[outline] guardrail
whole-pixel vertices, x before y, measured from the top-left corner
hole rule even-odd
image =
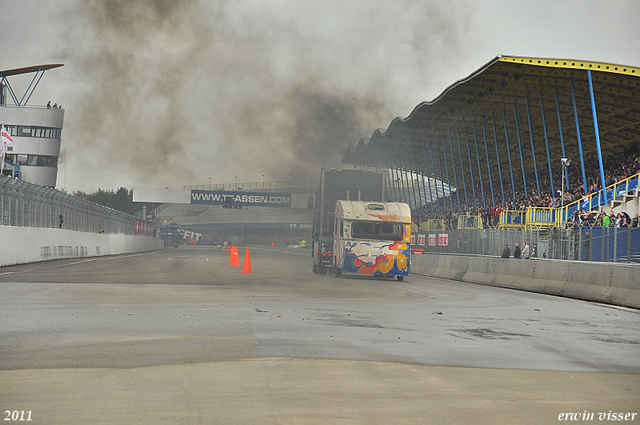
[[[526,226],[526,219],[527,211],[515,210],[504,210],[500,212],[498,228],[522,228]]]
[[[483,221],[481,215],[463,215],[458,217],[458,221],[457,226],[458,229],[479,229],[483,227]]]
[[[9,226],[59,228],[87,232],[122,234],[137,234],[154,235],[153,223],[133,216],[74,196],[51,188],[0,175],[0,225]]]
[[[540,228],[555,227],[557,224],[556,218],[557,212],[555,208],[533,207],[527,209],[526,216],[526,226],[533,228]]]

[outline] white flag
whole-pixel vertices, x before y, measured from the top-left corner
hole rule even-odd
[[[7,130],[5,128],[4,123],[1,128],[1,141],[2,145],[0,148],[0,153],[2,157],[3,158],[4,158],[6,150],[7,145],[13,145],[13,141]]]

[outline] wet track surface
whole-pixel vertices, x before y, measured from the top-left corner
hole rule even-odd
[[[240,268],[230,268],[227,251],[206,247],[184,247],[151,253],[30,264],[0,269],[0,369],[5,383],[15,386],[14,397],[28,397],[18,382],[19,376],[40,377],[45,386],[59,371],[132,370],[144,374],[155,368],[206,367],[219,368],[259,360],[263,368],[280,360],[294,369],[273,377],[272,383],[281,380],[296,388],[298,374],[343,370],[343,377],[359,367],[345,368],[349,364],[385,365],[389,368],[403,368],[395,373],[399,383],[409,367],[409,376],[435,370],[465,370],[499,379],[497,374],[532,373],[579,374],[586,379],[610,380],[621,384],[618,406],[630,412],[636,409],[640,384],[640,314],[636,311],[543,295],[411,275],[404,283],[389,279],[343,278],[313,274],[308,256],[288,256],[255,248],[251,252],[252,274],[240,274]],[[362,376],[348,385],[376,386],[390,378],[367,371],[370,381],[365,385]],[[272,415],[273,423],[297,423],[282,412]],[[568,407],[586,410],[588,405],[568,403]],[[406,388],[420,383],[407,377]],[[598,401],[598,389],[588,395]],[[201,417],[216,419],[216,412]],[[358,422],[367,415],[351,416]],[[609,384],[597,381],[602,389]],[[474,379],[469,374],[461,381]]]

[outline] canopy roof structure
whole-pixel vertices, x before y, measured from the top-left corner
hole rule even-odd
[[[45,64],[43,65],[37,65],[0,71],[0,87],[6,86],[15,105],[19,107],[26,106],[31,96],[35,90],[40,80],[46,71],[52,69],[64,66],[63,64]],[[34,77],[21,98],[19,99],[8,80],[8,77],[18,75],[28,74],[31,73],[35,73]],[[4,97],[3,93],[0,93],[0,105],[6,105],[6,100]]]
[[[551,181],[550,190],[554,194],[554,176],[560,187],[561,158],[571,157],[575,166],[582,167],[583,181],[575,182],[574,187],[584,184],[583,191],[588,190],[585,166],[599,160],[601,177],[603,181],[602,160],[637,146],[640,140],[640,68],[613,64],[565,59],[552,59],[506,56],[498,56],[475,72],[451,85],[433,101],[419,103],[408,117],[394,119],[385,131],[376,130],[367,142],[363,139],[354,147],[349,148],[342,159],[345,163],[383,167],[420,173],[439,178],[455,187],[472,184],[472,177],[491,187],[507,186],[508,197],[536,183],[540,191],[540,180]]]

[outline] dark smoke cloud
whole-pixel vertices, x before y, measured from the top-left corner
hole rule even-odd
[[[296,1],[88,0],[57,3],[60,30],[55,47],[56,57],[66,65],[59,71],[67,80],[64,96],[66,113],[63,145],[68,145],[68,185],[70,190],[141,186],[179,188],[186,184],[220,183],[237,181],[261,181],[263,173],[268,180],[315,179],[321,167],[339,167],[344,150],[379,127],[386,127],[395,116],[408,114],[417,103],[435,97],[452,79],[433,65],[438,62],[454,63],[461,52],[461,39],[472,11],[465,2],[407,1],[300,2]]]

